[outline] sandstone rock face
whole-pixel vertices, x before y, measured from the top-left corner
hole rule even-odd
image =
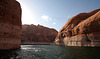
[[[44,42],[50,43],[54,41],[56,37],[58,32],[54,29],[48,28],[41,25],[36,25],[38,26],[31,24],[33,25],[22,25],[22,44],[27,44],[29,42],[30,45],[33,41],[34,44],[36,42],[37,45],[39,42],[43,42],[45,44]]]
[[[22,27],[21,20],[21,8],[19,3],[15,0],[0,0],[0,49],[11,49],[20,48],[21,38],[21,25]]]
[[[57,37],[56,38],[55,43],[59,45],[62,44],[62,45],[71,46],[100,46],[100,9],[98,9],[93,11],[92,11],[88,13],[81,13],[69,19],[65,25],[63,26],[59,32]]]

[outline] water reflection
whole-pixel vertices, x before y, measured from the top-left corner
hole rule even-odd
[[[68,57],[66,58],[75,59],[100,59],[99,55],[100,57],[100,47],[66,47],[66,54]],[[71,56],[71,57],[70,58],[70,56]]]

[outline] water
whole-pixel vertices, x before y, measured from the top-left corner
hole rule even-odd
[[[16,50],[1,51],[0,52],[0,59],[100,59],[100,48],[98,47],[92,48],[94,47],[68,47],[62,46],[48,45],[22,45],[21,47],[23,48]]]

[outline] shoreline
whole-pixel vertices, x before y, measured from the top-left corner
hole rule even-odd
[[[45,42],[23,42],[25,43],[21,43],[21,45],[57,45],[55,43]]]

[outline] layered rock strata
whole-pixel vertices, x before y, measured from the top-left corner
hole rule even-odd
[[[56,37],[58,32],[54,29],[45,27],[41,25],[36,25],[38,26],[31,24],[33,25],[23,25],[22,28],[22,44],[45,44],[52,43],[54,41]]]
[[[13,49],[20,48],[21,40],[21,25],[22,27],[21,20],[21,8],[19,3],[15,0],[0,0],[0,49]]]
[[[56,38],[55,43],[59,45],[74,46],[100,46],[100,9],[96,9],[96,10],[86,13],[81,13],[69,19],[66,23],[60,30],[57,37]]]

